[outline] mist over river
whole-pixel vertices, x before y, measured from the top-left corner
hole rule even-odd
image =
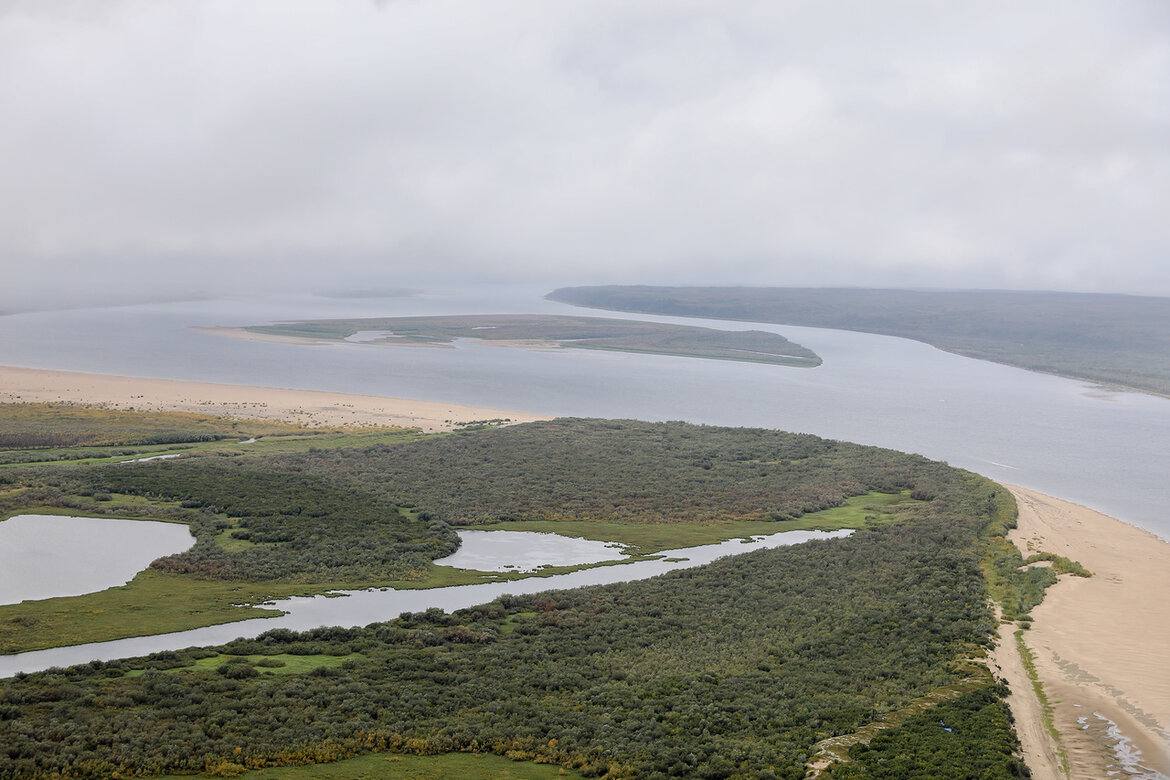
[[[0,364],[140,376],[372,394],[443,401],[559,415],[638,418],[780,428],[915,452],[1094,507],[1170,538],[1170,516],[1164,510],[1164,490],[1170,478],[1170,400],[1137,393],[1111,391],[1070,380],[948,354],[925,344],[891,337],[811,328],[601,312],[542,300],[547,288],[508,286],[431,292],[411,297],[369,299],[280,296],[0,315]],[[591,350],[531,350],[465,341],[452,348],[406,348],[360,343],[308,345],[227,338],[195,327],[260,324],[285,319],[468,313],[568,313],[777,332],[821,354],[825,364],[815,369]]]

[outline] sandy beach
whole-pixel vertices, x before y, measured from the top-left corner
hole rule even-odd
[[[0,403],[31,402],[65,402],[125,409],[165,411],[184,411],[252,419],[277,419],[313,427],[358,426],[400,426],[432,431],[450,430],[458,424],[477,420],[504,419],[519,422],[545,418],[520,412],[439,402],[316,391],[231,385],[175,380],[155,379],[0,366]]]
[[[1035,657],[1035,666],[1053,710],[1053,721],[1073,778],[1101,778],[1109,776],[1157,777],[1170,774],[1170,598],[1170,542],[1096,511],[1031,490],[1010,486],[1020,508],[1019,526],[1010,537],[1025,555],[1042,550],[1080,561],[1094,574],[1089,578],[1063,576],[1033,613],[1034,625],[1022,635]],[[1014,626],[1004,626],[996,659],[1013,690],[1012,706],[1028,763],[1036,778],[1062,777],[1058,749],[1042,724],[1042,708],[1031,688],[1015,647]]]

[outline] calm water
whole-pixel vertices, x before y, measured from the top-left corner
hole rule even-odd
[[[776,427],[912,451],[1092,506],[1170,537],[1170,516],[1163,510],[1170,473],[1170,400],[1139,394],[1101,391],[1078,382],[951,355],[923,344],[891,337],[807,328],[604,313],[543,301],[544,288],[506,287],[435,293],[411,298],[336,300],[308,296],[233,300],[0,316],[0,364],[378,394],[485,405],[550,414],[685,420],[718,424]],[[826,364],[813,369],[583,350],[527,350],[463,342],[453,349],[408,349],[361,343],[314,346],[232,339],[193,329],[193,325],[243,325],[295,318],[522,312],[580,313],[741,329],[755,327],[783,334],[821,353]]]
[[[0,656],[0,677],[97,660],[111,660],[194,646],[222,644],[238,637],[253,637],[278,627],[299,631],[322,626],[361,626],[398,617],[403,611],[418,612],[435,606],[450,611],[489,602],[505,594],[529,594],[543,591],[640,580],[678,569],[694,567],[730,555],[846,536],[851,532],[790,531],[759,537],[749,542],[738,540],[662,552],[663,559],[633,562],[544,577],[532,577],[505,582],[402,591],[390,589],[347,592],[343,598],[305,597],[276,601],[270,605],[288,613],[278,618],[261,618],[181,632]]]
[[[436,564],[458,568],[498,572],[508,571],[531,572],[546,566],[572,566],[616,560],[626,557],[621,545],[548,533],[517,531],[485,531],[470,530],[457,532],[461,540],[460,548],[452,555],[434,560]]]
[[[185,551],[193,545],[194,540],[186,525],[162,522],[40,515],[19,515],[0,522],[0,604],[12,604],[27,600],[85,594],[124,584],[159,557]]]

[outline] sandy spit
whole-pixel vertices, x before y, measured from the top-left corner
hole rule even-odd
[[[1091,509],[1024,488],[1009,486],[1019,505],[1019,525],[1009,536],[1025,556],[1038,551],[1052,552],[1079,561],[1095,575],[1090,578],[1063,576],[1032,614],[1035,623],[1023,636],[1034,654],[1037,672],[1053,708],[1053,720],[1074,778],[1170,776],[1170,544],[1152,534]],[[1057,751],[1043,727],[1035,722],[1041,711],[1014,651],[1013,627],[1004,626],[996,659],[1013,689],[1011,702],[1029,764],[1037,778],[1064,776],[1053,757]]]
[[[419,428],[425,431],[451,430],[457,423],[491,419],[508,419],[518,422],[548,418],[520,412],[439,402],[317,391],[257,387],[0,366],[0,403],[35,402],[60,402],[154,411],[184,411],[251,419],[276,419],[313,427],[356,426],[397,426]]]

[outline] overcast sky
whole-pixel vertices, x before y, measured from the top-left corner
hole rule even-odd
[[[158,2],[0,0],[0,263],[8,296],[62,287],[87,293],[109,289],[216,290],[234,286],[320,287],[337,281],[421,284],[457,281],[729,283],[1052,288],[1170,294],[1170,3],[1165,0],[984,2],[572,2],[552,1]]]

